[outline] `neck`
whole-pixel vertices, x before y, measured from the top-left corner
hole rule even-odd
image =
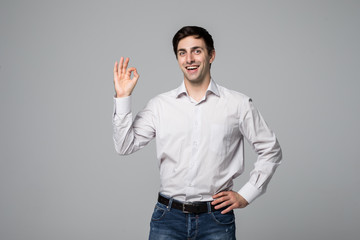
[[[210,75],[209,77],[199,82],[192,82],[186,79],[184,79],[185,86],[188,93],[190,97],[192,97],[194,100],[199,101],[205,96],[207,90],[210,83]]]

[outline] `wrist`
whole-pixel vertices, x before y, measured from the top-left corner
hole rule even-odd
[[[127,97],[131,95],[131,93],[126,94],[128,93],[116,93],[115,97],[118,98],[123,98]]]

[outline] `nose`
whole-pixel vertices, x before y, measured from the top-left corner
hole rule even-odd
[[[189,64],[193,63],[194,62],[194,58],[192,53],[188,53],[190,54],[187,54],[186,59],[186,63]]]

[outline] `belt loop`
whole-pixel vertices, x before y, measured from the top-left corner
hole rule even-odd
[[[171,209],[172,204],[173,200],[173,198],[170,198],[169,201],[167,208],[168,211],[172,210]]]
[[[211,213],[212,208],[211,207],[211,202],[207,202],[208,212],[209,213]]]

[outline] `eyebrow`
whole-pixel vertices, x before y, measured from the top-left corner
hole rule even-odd
[[[191,51],[192,50],[200,49],[203,50],[203,48],[199,46],[198,46],[191,47]],[[184,51],[186,52],[186,49],[182,48],[180,50],[179,48],[177,52]]]

